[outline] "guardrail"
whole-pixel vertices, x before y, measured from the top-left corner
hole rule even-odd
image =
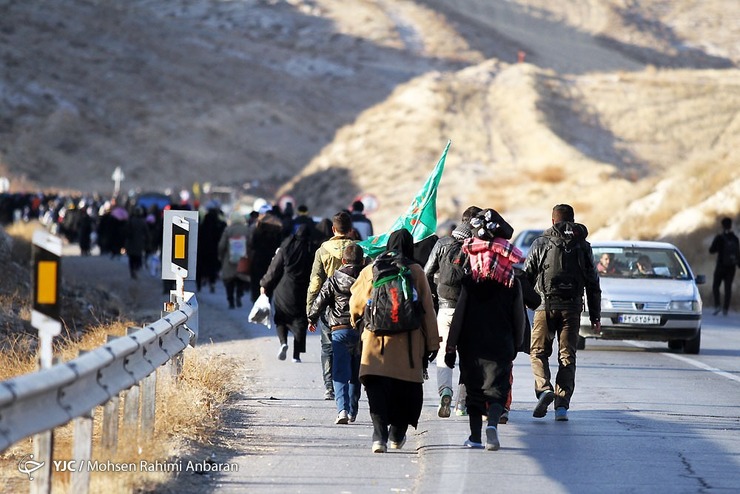
[[[154,372],[196,340],[198,333],[198,304],[192,293],[186,292],[184,298],[173,296],[173,309],[157,321],[144,327],[129,335],[120,337],[71,361],[58,364],[48,369],[12,378],[0,383],[0,451],[4,451],[14,443],[37,433],[50,430],[76,418],[89,415],[95,407],[106,403]]]

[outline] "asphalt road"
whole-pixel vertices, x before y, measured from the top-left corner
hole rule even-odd
[[[662,343],[588,341],[587,349],[579,352],[577,386],[568,422],[555,422],[552,411],[543,419],[532,418],[531,411],[535,403],[528,357],[522,354],[515,360],[514,395],[510,423],[500,426],[501,451],[466,450],[462,445],[468,434],[467,417],[437,418],[434,367],[430,368],[431,379],[425,387],[425,402],[418,430],[412,429],[404,450],[371,454],[371,427],[364,393],[357,422],[344,426],[334,425],[335,403],[323,400],[318,336],[309,334],[308,351],[301,364],[277,360],[278,342],[272,330],[246,322],[249,306],[229,312],[220,286],[214,294],[199,294],[202,351],[222,353],[243,359],[243,390],[228,407],[223,428],[212,445],[198,452],[220,463],[237,463],[238,471],[204,475],[181,474],[169,487],[174,492],[294,492],[298,493],[419,492],[545,492],[552,493],[613,492],[679,493],[740,492],[740,315],[705,316],[701,354],[690,356],[671,351]]]
[[[218,464],[236,464],[238,471],[200,475],[185,471],[156,491],[182,494],[219,493],[311,493],[442,492],[655,493],[740,492],[740,314],[713,317],[710,310],[705,311],[700,355],[688,355],[668,350],[666,343],[587,341],[586,349],[578,352],[577,384],[568,422],[555,422],[552,411],[542,420],[531,416],[535,400],[528,357],[520,353],[514,365],[514,398],[509,424],[499,426],[501,451],[466,450],[462,445],[468,434],[467,417],[437,418],[435,367],[430,368],[431,379],[425,386],[425,402],[418,430],[411,429],[404,449],[376,455],[370,452],[372,430],[364,394],[355,424],[335,425],[335,403],[323,399],[318,335],[308,335],[307,351],[301,364],[277,360],[278,342],[273,330],[246,322],[250,304],[228,311],[223,287],[219,285],[215,293],[199,292],[200,339],[196,350],[238,359],[241,388],[224,410],[223,426],[210,445],[200,447],[186,458],[199,461],[208,458]],[[115,290],[139,315],[161,308],[161,281],[147,276],[129,280],[125,261],[97,257],[65,259],[65,276],[79,280],[93,278]]]

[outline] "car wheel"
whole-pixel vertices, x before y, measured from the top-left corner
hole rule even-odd
[[[695,337],[689,340],[685,340],[683,345],[684,353],[689,354],[699,354],[700,350],[701,332],[701,328],[699,328]]]
[[[672,350],[677,350],[682,349],[684,341],[680,340],[670,340],[668,343],[668,348]]]
[[[577,350],[584,350],[586,346],[586,338],[582,336],[579,335],[578,338],[577,346]]]

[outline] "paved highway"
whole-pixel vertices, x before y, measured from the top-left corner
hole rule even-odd
[[[587,348],[578,353],[577,386],[568,422],[555,422],[552,410],[543,420],[531,417],[535,400],[528,357],[521,353],[515,362],[514,395],[510,423],[500,426],[501,451],[466,450],[462,445],[468,434],[467,417],[437,418],[434,367],[425,389],[425,404],[418,430],[412,430],[404,450],[371,454],[371,427],[364,394],[357,423],[342,426],[334,425],[335,411],[333,402],[323,400],[317,335],[309,335],[308,352],[300,365],[276,360],[277,340],[271,330],[246,323],[247,308],[227,312],[223,293],[201,293],[201,341],[214,341],[202,350],[236,356],[245,362],[243,390],[225,413],[225,426],[211,447],[197,453],[212,455],[217,462],[237,462],[240,471],[201,476],[181,476],[172,487],[183,492],[299,492],[303,493],[434,492],[662,493],[740,492],[740,316],[705,316],[701,354],[690,356],[671,351],[662,343],[587,341]]]

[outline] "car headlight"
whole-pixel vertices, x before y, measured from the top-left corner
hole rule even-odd
[[[697,311],[701,309],[699,302],[695,300],[686,300],[684,301],[671,301],[670,306],[670,310],[685,311]]]
[[[609,299],[602,297],[601,300],[601,308],[602,310],[607,309],[612,309],[613,307],[612,303]]]

